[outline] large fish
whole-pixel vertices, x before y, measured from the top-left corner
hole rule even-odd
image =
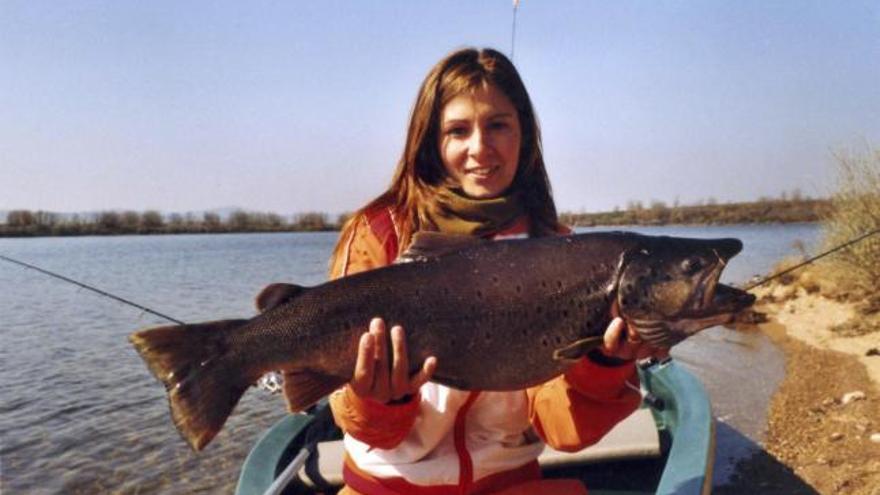
[[[161,327],[139,331],[129,338],[154,375],[166,385],[174,424],[193,448],[199,451],[216,435],[246,389],[268,370],[287,370],[297,393],[290,400],[294,410],[304,409],[351,379],[360,335],[366,331],[371,318],[379,316],[406,329],[409,361],[415,369],[431,354],[439,363],[431,380],[460,389],[517,390],[550,380],[602,342],[602,335],[616,311],[650,343],[668,346],[704,328],[730,321],[733,315],[753,303],[754,297],[740,290],[717,283],[726,262],[742,249],[737,239],[700,240],[613,232],[532,239],[493,241],[438,234],[418,234],[402,263],[338,279],[311,288],[275,283],[258,296],[258,307],[264,311],[255,318]]]

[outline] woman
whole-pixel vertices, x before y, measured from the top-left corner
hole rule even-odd
[[[595,442],[639,405],[640,396],[625,385],[638,380],[633,360],[653,353],[616,317],[605,333],[605,347],[579,362],[561,377],[527,390],[509,392],[463,391],[429,382],[438,360],[429,356],[415,375],[409,377],[404,328],[388,328],[376,317],[361,338],[353,381],[330,396],[334,419],[345,433],[344,494],[536,493],[587,493],[576,480],[541,480],[536,459],[545,442],[560,450],[577,450]],[[410,120],[405,148],[389,190],[354,214],[343,229],[331,261],[331,277],[338,277],[391,264],[420,230],[495,238],[523,234],[542,236],[568,233],[558,221],[543,160],[539,130],[528,94],[515,68],[503,54],[490,49],[463,49],[444,58],[430,72],[421,86]],[[389,332],[391,349],[386,349]]]

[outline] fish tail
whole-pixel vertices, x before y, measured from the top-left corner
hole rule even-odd
[[[217,434],[246,390],[258,377],[252,376],[229,358],[226,341],[229,333],[246,324],[248,319],[217,321],[199,324],[163,326],[140,331],[130,335],[130,340],[154,376],[164,384],[166,388],[173,421],[181,435],[195,451],[200,451]]]

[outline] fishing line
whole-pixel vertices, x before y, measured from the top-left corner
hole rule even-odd
[[[80,282],[59,274],[7,256],[0,255],[0,259],[15,264],[31,269],[96,293],[162,318],[168,321],[181,325],[186,323],[129,300],[90,285]],[[748,291],[815,261],[863,240],[880,232],[880,228],[874,230],[861,235],[847,242],[806,260],[794,266],[759,281],[742,289]]]
[[[89,285],[39,267],[0,254],[0,259],[28,268],[35,270],[39,272],[72,284],[110,298],[127,305],[131,306],[169,321],[183,326],[184,322],[163,314],[144,306]]]
[[[875,234],[880,233],[880,227],[855,238],[809,259],[796,265],[771,276],[763,279],[743,289],[743,290],[748,291],[786,274],[805,265],[813,262],[819,259],[860,241]]]

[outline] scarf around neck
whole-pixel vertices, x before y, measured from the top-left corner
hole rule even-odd
[[[435,190],[435,195],[422,211],[423,219],[428,229],[445,233],[478,236],[487,236],[505,229],[510,226],[526,213],[520,193],[514,193],[496,198],[484,199],[478,199],[467,197],[461,190],[444,187]]]

